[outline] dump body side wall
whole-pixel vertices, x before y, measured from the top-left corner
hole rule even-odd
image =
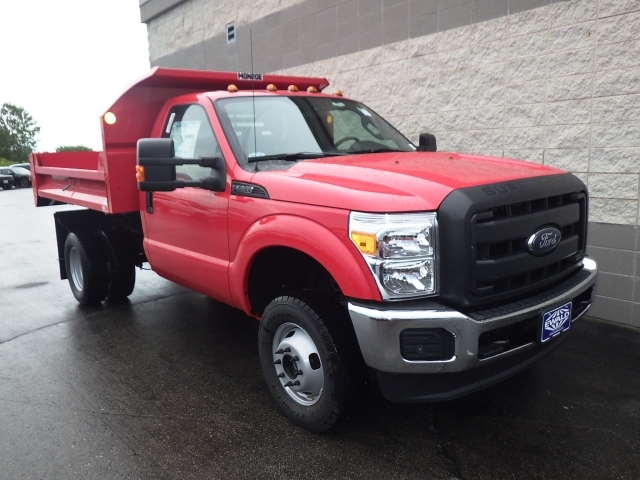
[[[45,199],[52,201],[77,205],[107,213],[110,212],[107,189],[108,185],[105,175],[104,167],[106,158],[104,152],[62,152],[58,153],[35,153],[30,156],[34,200],[37,207],[49,204]]]

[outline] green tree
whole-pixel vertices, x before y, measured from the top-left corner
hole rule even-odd
[[[26,162],[30,153],[34,150],[36,144],[35,135],[39,133],[40,129],[29,113],[22,108],[9,103],[4,103],[0,109],[0,157],[3,157],[15,163]]]
[[[81,145],[78,145],[74,146],[61,146],[56,148],[56,152],[65,152],[84,151],[92,151],[92,149],[88,147]]]

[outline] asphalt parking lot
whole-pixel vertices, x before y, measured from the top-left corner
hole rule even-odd
[[[640,330],[584,319],[572,326],[569,338],[560,349],[527,371],[499,385],[455,401],[433,404],[391,404],[373,386],[368,402],[355,420],[332,433],[316,436],[297,427],[282,416],[263,382],[257,355],[257,322],[237,311],[167,281],[148,270],[139,272],[137,286],[129,301],[89,308],[78,306],[66,282],[59,279],[52,212],[70,207],[34,208],[31,189],[0,191],[0,292],[0,479],[141,478],[145,479],[326,478],[407,479],[640,478]]]

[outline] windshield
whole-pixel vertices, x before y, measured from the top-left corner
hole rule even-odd
[[[30,171],[24,168],[20,167],[12,167],[11,169],[15,174],[24,175],[30,175]]]
[[[413,144],[382,118],[359,102],[343,99],[302,96],[258,96],[220,99],[214,103],[226,136],[240,164],[246,166],[250,163],[262,160],[282,165],[289,165],[294,161],[332,155],[366,153],[381,151],[415,151]],[[255,101],[255,119],[253,114]]]

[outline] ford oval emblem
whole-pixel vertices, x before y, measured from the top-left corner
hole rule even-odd
[[[560,230],[554,227],[547,227],[536,232],[529,237],[527,244],[529,252],[535,255],[544,255],[549,253],[555,249],[559,244],[561,240],[561,234]]]

